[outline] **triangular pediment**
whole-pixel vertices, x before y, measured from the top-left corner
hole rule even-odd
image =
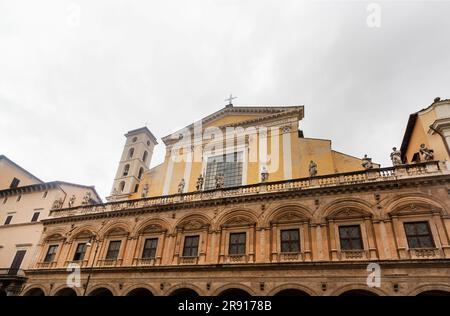
[[[230,107],[226,107],[216,112],[205,117],[201,120],[203,129],[209,127],[213,127],[240,126],[240,125],[244,126],[253,124],[256,125],[263,125],[262,123],[266,120],[274,119],[280,116],[296,116],[299,120],[303,118],[303,106],[234,106]],[[173,139],[172,136],[182,134],[183,129],[193,129],[195,124],[192,124],[161,139],[167,144]]]

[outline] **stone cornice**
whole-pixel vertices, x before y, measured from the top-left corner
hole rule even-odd
[[[189,200],[190,194],[175,195],[168,197],[162,197],[161,200],[170,199],[168,203],[162,203],[151,205],[145,205],[151,199],[142,199],[111,203],[107,203],[99,206],[91,206],[53,211],[61,214],[60,216],[46,219],[41,222],[45,225],[73,222],[105,218],[131,216],[149,213],[170,211],[184,209],[200,208],[255,202],[266,202],[271,200],[275,200],[310,197],[315,197],[329,195],[346,194],[354,192],[368,192],[388,190],[394,190],[422,186],[441,185],[450,184],[450,174],[429,175],[418,177],[412,177],[392,179],[381,181],[357,183],[351,183],[320,187],[320,186],[305,188],[300,187],[275,190],[270,191],[266,190],[269,185],[277,186],[277,183],[271,183],[256,185],[252,185],[235,188],[236,194],[228,194],[234,189],[222,190],[214,190],[196,194],[200,194],[200,199],[194,200]],[[255,189],[255,191],[249,194],[240,194],[245,188]],[[104,209],[97,210],[91,211],[91,209],[100,207]],[[288,184],[295,180],[281,182],[284,184]]]

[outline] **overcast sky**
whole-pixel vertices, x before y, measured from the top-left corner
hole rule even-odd
[[[368,27],[367,1],[291,1],[233,0],[87,1],[0,0],[0,152],[45,181],[60,180],[95,186],[102,197],[109,194],[125,139],[123,134],[146,124],[158,139],[223,107],[229,93],[239,96],[234,105],[305,105],[305,119],[299,123],[306,137],[331,139],[334,150],[361,157],[366,153],[384,166],[391,165],[388,157],[393,145],[400,145],[409,114],[428,106],[436,96],[450,99],[450,1],[381,1],[380,27]],[[162,162],[164,150],[161,140],[151,165]]]

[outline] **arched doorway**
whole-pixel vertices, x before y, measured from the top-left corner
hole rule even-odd
[[[45,296],[45,294],[42,289],[38,288],[33,288],[29,290],[23,295],[26,296]]]
[[[351,290],[341,293],[340,296],[378,296],[378,295],[372,292],[366,290],[356,289],[355,290]]]
[[[450,292],[445,291],[441,290],[429,290],[427,291],[422,292],[418,294],[416,295],[418,296],[450,296]]]
[[[229,288],[231,289],[227,289],[220,293],[218,296],[222,297],[231,298],[238,298],[247,297],[251,297],[251,296],[247,291],[237,288]]]
[[[113,296],[112,292],[109,289],[105,288],[99,288],[89,293],[88,297],[89,296]]]
[[[197,292],[189,288],[179,288],[171,293],[170,296],[182,297],[189,298],[198,297],[199,295]]]
[[[153,296],[153,293],[149,290],[145,288],[135,288],[126,294],[126,296]]]
[[[74,289],[70,288],[64,288],[56,292],[54,296],[77,296],[77,294]]]
[[[274,296],[310,296],[309,294],[301,290],[297,289],[285,289],[276,293]]]

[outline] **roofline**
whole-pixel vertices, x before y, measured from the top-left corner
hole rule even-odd
[[[227,113],[231,113],[248,112],[252,110],[262,112],[266,110],[273,112],[268,114],[268,118],[276,114],[280,114],[284,112],[289,112],[289,110],[302,110],[302,113],[304,113],[304,105],[296,105],[294,106],[239,106],[225,107],[201,119],[202,124],[206,123]],[[191,124],[181,129],[161,138],[167,146],[167,141],[170,140],[171,136],[184,129],[192,129],[194,126],[194,124]],[[252,121],[252,119],[241,122],[243,123],[248,123]],[[227,126],[235,125],[233,124],[228,124]],[[264,117],[259,118],[264,120]]]
[[[31,192],[36,192],[43,191],[56,188],[61,185],[65,185],[72,186],[89,189],[93,190],[93,191],[100,202],[103,203],[103,201],[97,192],[94,186],[89,186],[77,184],[61,181],[50,181],[52,182],[47,182],[19,187],[10,189],[0,190],[0,197],[11,196],[17,194]]]
[[[127,137],[132,136],[132,135],[144,132],[145,133],[149,136],[156,146],[158,144],[157,139],[149,129],[145,126],[144,127],[138,128],[127,132],[124,136]]]
[[[16,167],[29,175],[33,178],[40,182],[40,183],[44,183],[45,182],[35,176],[31,173],[11,160],[7,157],[5,155],[1,154],[0,156],[0,160],[4,159]]]

